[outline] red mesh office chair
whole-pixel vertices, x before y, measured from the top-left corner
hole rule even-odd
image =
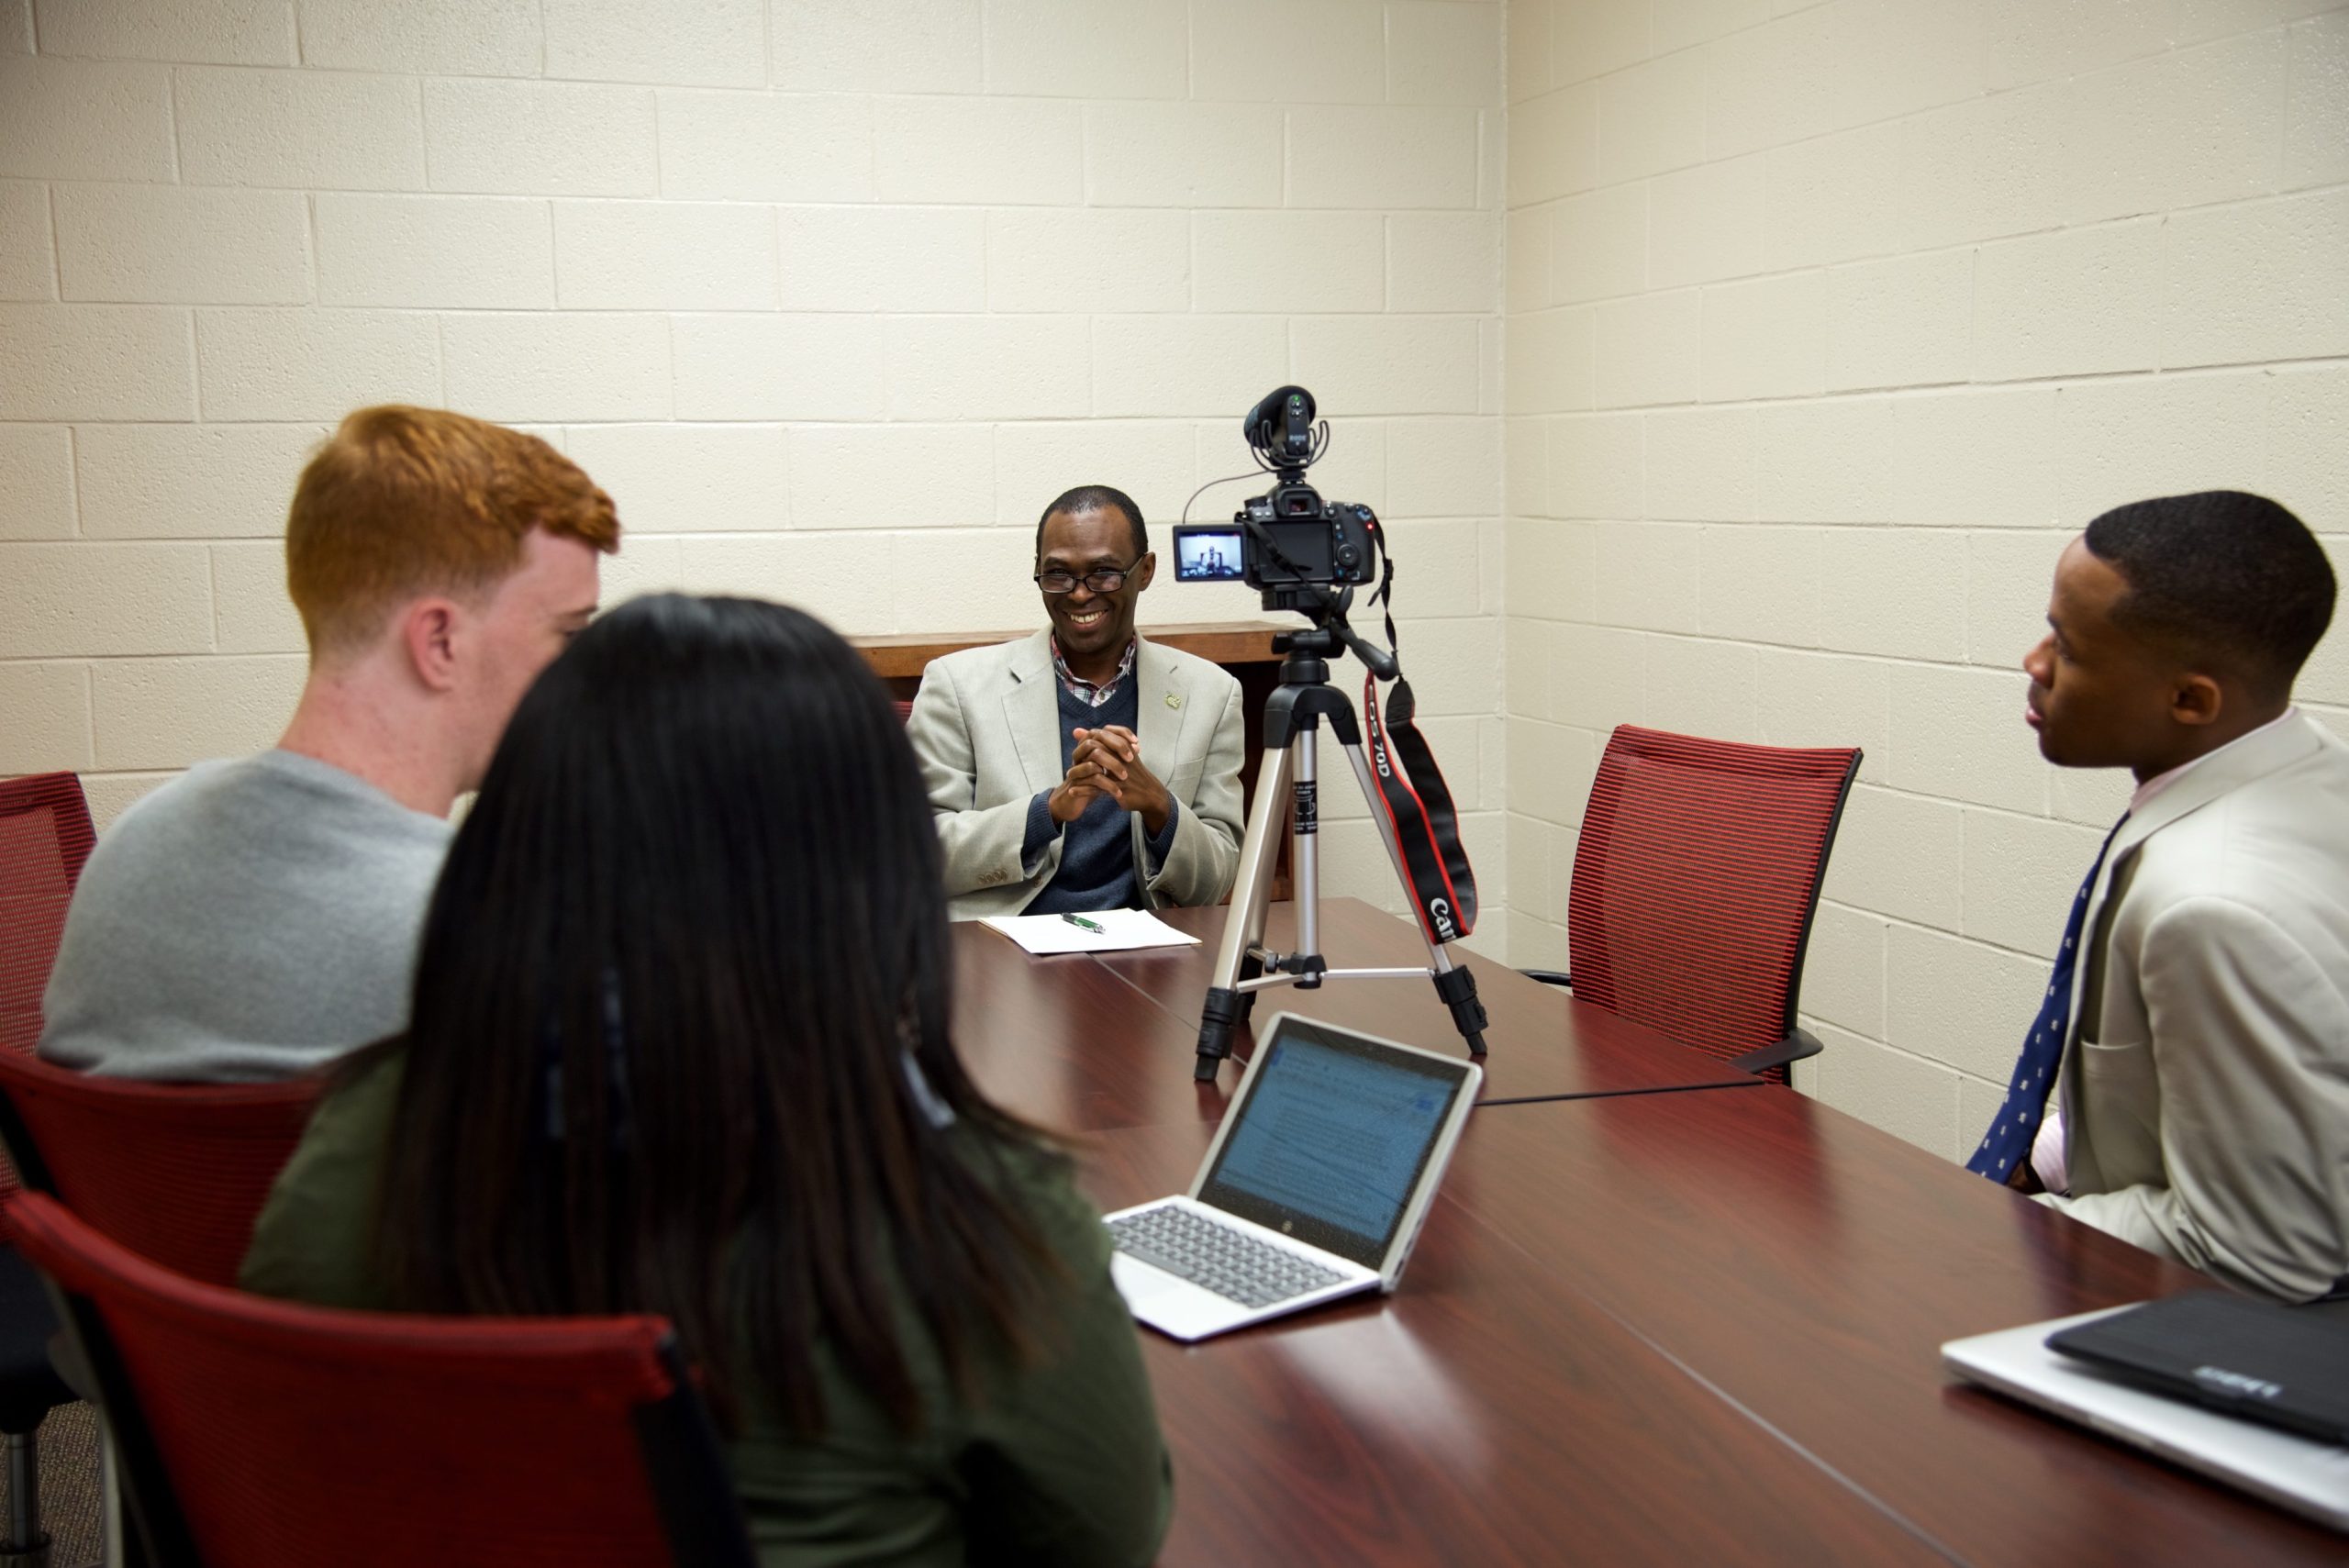
[[[328,1310],[269,1300],[184,1279],[107,1240],[43,1194],[25,1192],[9,1203],[23,1250],[62,1290],[72,1328],[95,1377],[121,1459],[128,1502],[153,1561],[178,1568],[407,1568],[429,1563],[496,1563],[502,1568],[753,1568],[754,1558],[713,1423],[678,1359],[672,1332],[660,1318],[465,1319]]]
[[[914,706],[913,702],[903,700],[895,700],[892,705],[901,724],[909,721]]]
[[[151,1261],[204,1283],[232,1285],[270,1187],[300,1138],[324,1082],[316,1077],[263,1084],[159,1084],[76,1073],[35,1060],[0,1052],[0,1132],[30,1189],[50,1194],[99,1231]]]
[[[1857,748],[1786,749],[1713,740],[1621,725],[1613,732],[1600,762],[1580,830],[1569,901],[1569,972],[1525,972],[1748,1071],[1784,1084],[1789,1062],[1819,1053],[1820,1043],[1796,1023],[1800,976],[1820,885],[1861,752]]]
[[[43,995],[59,948],[70,898],[95,838],[79,779],[69,772],[0,781],[0,1055],[29,1056],[41,1032]],[[6,1434],[9,1491],[8,1539],[0,1544],[0,1562],[37,1562],[47,1541],[40,1525],[38,1480],[38,1430],[48,1411],[79,1397],[53,1373],[46,1350],[57,1325],[41,1284],[14,1248],[0,1243],[0,1434]],[[16,1171],[0,1159],[0,1196],[16,1190]]]
[[[95,838],[78,777],[69,772],[0,781],[0,1049],[28,1054],[40,1031],[42,997],[62,933],[67,905]]]

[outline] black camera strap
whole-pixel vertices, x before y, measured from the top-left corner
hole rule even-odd
[[[1447,942],[1472,933],[1478,909],[1474,873],[1460,837],[1454,803],[1430,746],[1415,724],[1415,698],[1399,668],[1399,641],[1390,608],[1394,562],[1381,548],[1385,570],[1372,600],[1383,606],[1388,647],[1394,651],[1397,668],[1391,697],[1382,714],[1375,674],[1365,673],[1363,699],[1365,741],[1382,805],[1399,845],[1419,920],[1431,940]]]

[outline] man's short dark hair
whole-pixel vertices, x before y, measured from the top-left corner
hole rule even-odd
[[[2330,624],[2336,594],[2335,576],[2325,552],[2309,528],[2288,509],[2261,495],[2221,490],[2146,500],[2115,508],[2092,520],[2084,534],[2087,550],[2120,573],[2129,589],[2112,611],[2117,624],[2243,678],[2264,695],[2283,695]]]
[[[1134,560],[1138,560],[1150,550],[1142,511],[1127,494],[1112,486],[1086,484],[1063,492],[1045,507],[1037,526],[1035,551],[1040,562],[1042,557],[1042,537],[1045,523],[1056,513],[1078,514],[1112,509],[1121,513],[1129,524]]]

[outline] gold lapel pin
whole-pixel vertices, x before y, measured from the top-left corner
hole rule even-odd
[[[1182,705],[1182,699],[1179,694],[1169,691],[1164,697],[1165,706],[1171,709],[1179,709]]]

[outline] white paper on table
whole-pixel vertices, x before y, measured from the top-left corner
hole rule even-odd
[[[1081,917],[1105,929],[1098,932],[1084,929],[1057,915],[986,917],[981,923],[1010,938],[1030,954],[1102,952],[1199,944],[1200,939],[1174,929],[1143,910],[1113,909],[1085,912]]]

